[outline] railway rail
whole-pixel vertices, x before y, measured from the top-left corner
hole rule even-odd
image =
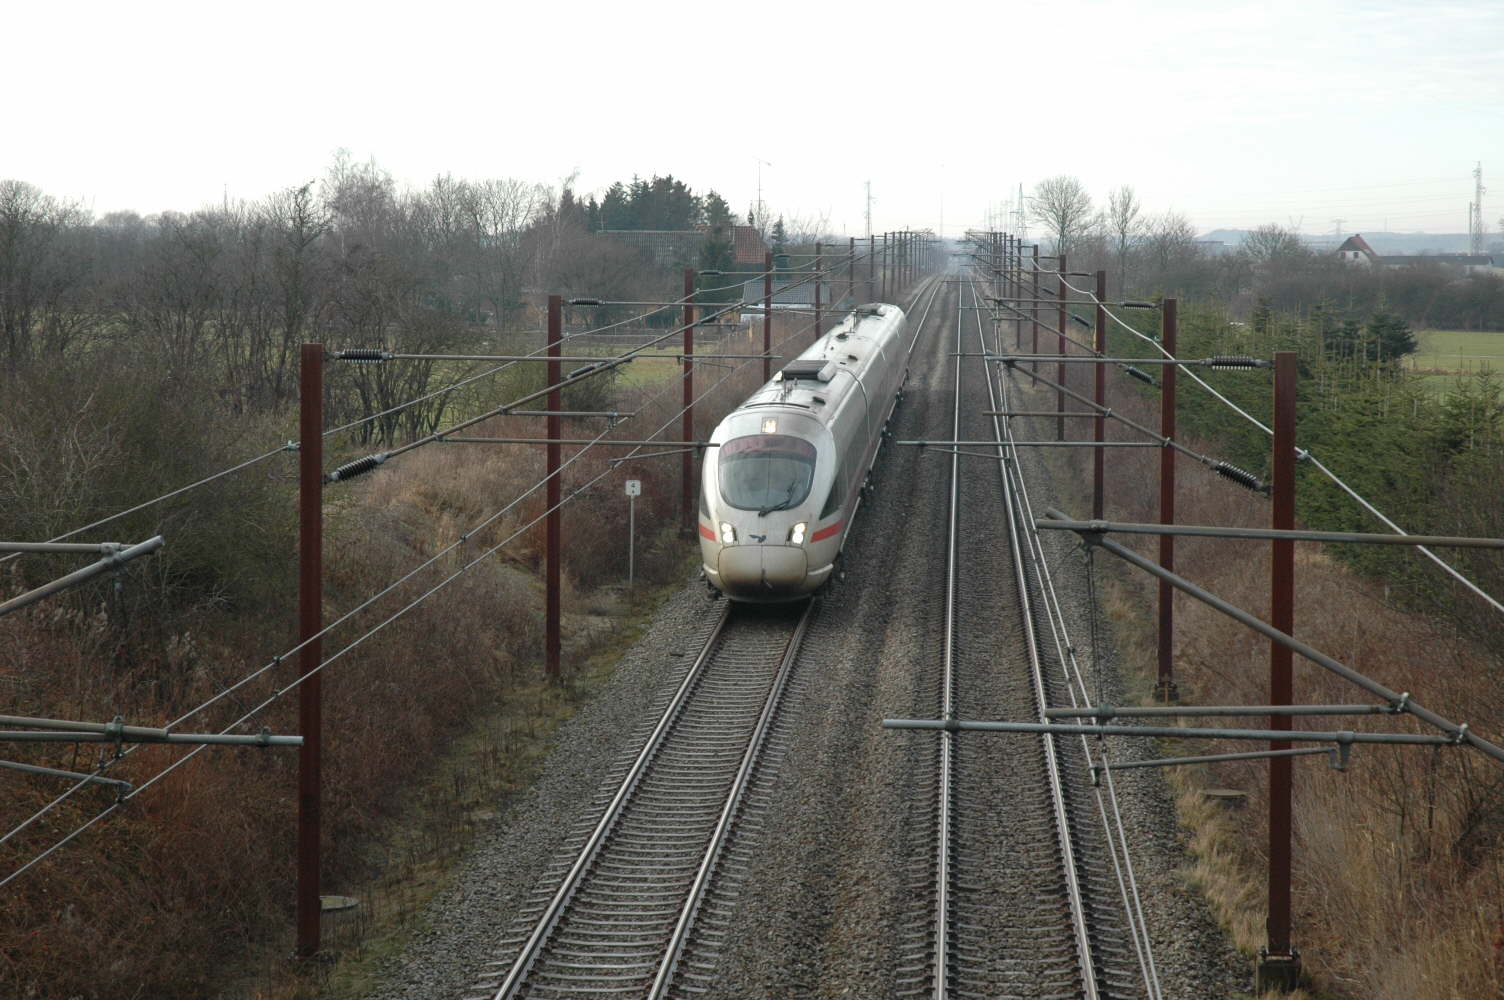
[[[696,951],[696,923],[745,802],[745,793],[762,759],[816,602],[791,607],[749,608],[723,602],[716,621],[640,752],[629,764],[599,820],[577,842],[567,869],[554,872],[498,950],[513,957],[494,961],[466,997],[550,997],[594,995],[670,996],[685,983],[692,983],[707,962]],[[699,943],[713,948],[713,932]]]
[[[747,808],[748,790],[764,759],[817,600],[795,606],[751,607],[724,602],[696,657],[639,752],[611,784],[615,793],[596,811],[600,819],[571,839],[564,862],[551,871],[498,950],[498,954],[465,995],[470,998],[552,997],[594,995],[662,997],[703,990],[713,967],[719,932],[713,897],[727,889],[716,885],[738,822]],[[913,297],[926,299],[921,330],[940,287],[933,282]]]
[[[809,623],[819,604],[813,601],[794,606],[721,606],[677,688],[617,771],[519,915],[492,960],[464,994],[467,1000],[517,997],[678,996],[710,990],[733,925],[732,910],[760,842],[755,789],[777,770],[778,730]],[[1084,741],[999,739],[944,731],[928,753],[934,776],[932,815],[907,917],[898,915],[901,965],[893,979],[899,993],[912,996],[1157,997],[1134,976],[1131,938],[1117,902],[1123,874],[1091,801]],[[1016,456],[1005,463],[1007,428],[983,414],[1001,409],[980,355],[998,352],[982,330],[980,310],[964,308],[962,282],[935,282],[919,292],[910,354],[927,334],[929,422],[944,408],[949,426],[927,428],[934,437],[983,437],[997,441],[995,479],[966,455],[951,454],[945,525],[946,551],[937,657],[932,687],[944,718],[1004,715],[1039,720],[1068,686],[1041,549],[1022,508]],[[949,393],[948,406],[934,406],[936,393]]]
[[[934,753],[930,860],[924,868],[926,905],[910,930],[901,985],[909,996],[985,996],[1136,997],[1146,995],[1133,967],[1133,946],[1118,903],[1117,867],[1092,813],[1086,767],[1079,747],[1048,737],[1027,741],[975,739],[975,734],[940,731]],[[997,443],[996,479],[980,473],[973,456],[951,452],[943,593],[941,652],[933,687],[940,716],[947,719],[988,715],[1036,719],[1061,698],[1065,676],[1043,635],[1039,555],[1023,536],[1017,491],[1006,462],[1005,431],[994,416],[985,434]],[[949,435],[952,440],[983,436],[982,410],[998,411],[997,388],[979,365],[966,365],[968,331],[984,354],[990,347],[977,316],[974,289],[957,283]]]

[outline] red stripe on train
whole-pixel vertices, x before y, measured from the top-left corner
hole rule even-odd
[[[699,529],[699,533],[702,537],[711,541],[716,541],[716,536],[713,530],[709,527],[702,523],[698,525]]]
[[[821,541],[836,534],[844,523],[839,521],[817,531],[811,536],[810,541],[815,542]]]

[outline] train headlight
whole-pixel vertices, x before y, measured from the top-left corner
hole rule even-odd
[[[807,522],[798,522],[791,528],[789,536],[789,544],[802,545],[805,541],[807,526]]]
[[[728,522],[720,522],[720,539],[722,544],[733,544],[736,540],[736,534],[734,526]]]

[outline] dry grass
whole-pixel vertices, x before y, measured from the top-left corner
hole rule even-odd
[[[1504,781],[1497,766],[1471,751],[1361,747],[1344,774],[1327,768],[1324,756],[1295,761],[1295,943],[1320,994],[1374,999],[1499,997],[1504,974]],[[1296,635],[1342,662],[1493,738],[1504,732],[1504,665],[1443,627],[1387,604],[1382,582],[1357,578],[1314,545],[1296,549]],[[1263,762],[1183,770],[1173,775],[1182,823],[1190,830],[1194,863],[1186,875],[1204,891],[1239,947],[1253,952],[1263,941],[1267,790]],[[1203,604],[1176,594],[1176,664],[1181,699],[1188,703],[1267,703],[1268,643]],[[1269,545],[1251,542],[1179,539],[1176,548],[1176,571],[1262,618],[1268,614]],[[1115,621],[1124,659],[1137,667],[1137,689],[1147,701],[1155,671],[1154,579],[1120,565],[1104,568],[1108,612]],[[1183,524],[1268,525],[1268,504],[1181,459],[1176,507]],[[1109,463],[1107,517],[1143,522],[1157,519],[1157,450],[1118,449]],[[1312,702],[1372,701],[1364,692],[1296,657],[1296,700]],[[1109,405],[1151,427],[1158,421],[1143,399],[1110,381],[1118,396]],[[1235,814],[1208,803],[1199,790],[1225,786],[1247,792],[1247,805]],[[1424,731],[1414,721],[1358,718],[1339,722],[1343,727]],[[1124,543],[1154,558],[1154,538],[1126,536]],[[1078,494],[1066,502],[1072,514],[1085,507]],[[1215,453],[1215,444],[1189,442],[1200,451]],[[1298,728],[1322,728],[1332,720],[1297,724]],[[1074,459],[1075,475],[1084,477],[1084,460]]]
[[[544,491],[531,495],[427,571],[324,639],[326,658],[496,543],[522,529],[516,540],[332,665],[325,675],[324,891],[358,896],[365,902],[352,921],[331,927],[330,953],[357,958],[384,947],[434,889],[489,807],[528,782],[549,735],[609,670],[610,651],[632,634],[621,625],[642,613],[657,586],[682,582],[694,552],[679,526],[679,460],[659,458],[608,468],[606,455],[594,451],[565,472],[565,497],[603,473],[601,481],[564,509],[566,683],[552,686],[541,676],[543,527],[524,528],[544,510]],[[311,996],[325,988],[327,964],[290,969],[295,753],[220,749],[204,752],[17,882],[0,903],[0,995],[21,997],[204,996],[233,982],[232,996]],[[193,624],[171,635],[94,603],[106,588],[52,600],[0,620],[0,687],[15,710],[35,715],[142,722],[173,718],[293,644],[287,591],[295,578],[294,554],[287,550],[278,570],[281,604],[207,604],[178,620]],[[543,474],[543,455],[537,447],[435,445],[402,456],[367,478],[329,492],[326,510],[326,620],[331,620],[506,505]],[[103,790],[79,795],[0,849],[0,870],[8,872],[110,803]],[[668,423],[667,440],[678,438],[678,382],[622,387],[619,409],[641,412],[615,434],[637,439]],[[297,674],[286,662],[186,728],[217,730]],[[752,362],[697,405],[695,434],[706,436],[723,413],[761,382],[761,364]],[[6,830],[63,788],[46,780],[9,778],[3,819]],[[620,597],[626,567],[624,478],[645,483],[636,509],[638,602]],[[53,745],[15,753],[26,761],[84,770],[95,760],[89,747]],[[111,772],[139,784],[183,752],[146,747]],[[481,435],[542,436],[543,421],[511,419],[475,429]],[[261,537],[289,537],[284,526],[253,523],[251,509],[238,505],[202,515],[237,517]],[[296,732],[295,699],[288,697],[260,717],[275,732]],[[294,517],[285,482],[266,480],[266,508]],[[565,421],[566,437],[593,437],[600,423]],[[727,373],[709,365],[697,371],[697,392]],[[728,343],[725,351],[761,349],[759,336]],[[807,331],[780,350],[791,357],[811,341]]]

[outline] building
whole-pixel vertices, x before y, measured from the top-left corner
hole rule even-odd
[[[648,258],[654,266],[665,269],[674,269],[699,266],[703,249],[710,239],[709,228],[701,227],[694,230],[678,231],[654,230],[601,230],[599,236],[638,251]],[[751,226],[737,225],[732,227],[733,266],[739,269],[753,268],[761,272],[768,248],[758,230]]]
[[[1423,254],[1425,255],[1386,256],[1378,258],[1385,267],[1428,266],[1443,266],[1453,269],[1458,269],[1467,274],[1493,271],[1496,267],[1493,256],[1485,254]]]
[[[601,230],[597,236],[638,251],[656,267],[664,269],[674,269],[698,266],[703,248],[708,239],[708,232],[701,230],[679,231],[649,230]]]
[[[1350,264],[1391,268],[1418,266],[1443,266],[1467,273],[1487,272],[1496,269],[1494,258],[1486,254],[1432,254],[1379,256],[1359,233],[1344,240],[1336,252],[1339,259]]]
[[[1338,248],[1336,252],[1339,259],[1347,263],[1372,265],[1378,263],[1379,257],[1360,234],[1355,234],[1344,241]]]
[[[737,225],[733,227],[732,240],[734,259],[734,264],[739,267],[746,265],[755,265],[761,272],[768,246],[755,226]]]

